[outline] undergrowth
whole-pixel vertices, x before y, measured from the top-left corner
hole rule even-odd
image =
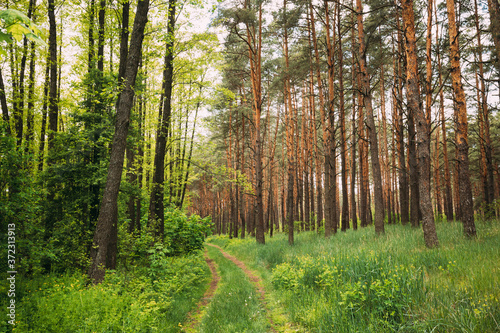
[[[19,282],[17,293],[20,300],[16,306],[16,322],[12,332],[160,332],[179,332],[187,314],[203,294],[210,274],[201,254],[195,254],[190,256],[165,258],[165,264],[161,274],[150,274],[144,269],[138,269],[134,272],[108,271],[104,282],[94,286],[86,286],[86,276],[78,273],[58,275],[53,274]],[[9,331],[12,326],[3,321],[2,331]]]
[[[339,233],[327,239],[312,232],[296,233],[295,246],[289,247],[285,233],[266,239],[266,246],[260,246],[252,239],[244,240],[213,236],[208,241],[222,246],[260,272],[276,302],[284,307],[289,319],[303,327],[304,331],[313,332],[500,332],[500,275],[498,261],[500,257],[500,226],[498,222],[477,222],[478,239],[466,239],[462,234],[462,224],[443,222],[436,224],[441,246],[436,249],[427,249],[424,244],[422,230],[398,225],[386,225],[386,234],[377,237],[371,227]]]
[[[119,225],[118,266],[117,271],[107,270],[104,282],[98,285],[91,285],[81,270],[68,269],[64,274],[54,270],[49,274],[38,274],[34,275],[20,274],[16,276],[15,304],[16,309],[14,326],[3,320],[0,324],[0,332],[39,332],[50,333],[69,332],[73,333],[100,332],[176,332],[180,331],[189,311],[193,309],[207,287],[211,274],[203,258],[201,251],[206,234],[210,232],[211,222],[209,217],[203,219],[195,215],[187,216],[181,211],[168,208],[165,215],[165,238],[161,241],[154,237],[154,230],[146,229],[140,235],[127,233],[128,224],[124,221]],[[7,296],[8,283],[4,273],[0,273],[0,307],[6,309],[10,300]]]

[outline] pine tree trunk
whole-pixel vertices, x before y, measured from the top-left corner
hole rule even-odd
[[[480,84],[477,90],[478,94],[478,112],[480,123],[480,132],[483,132],[480,136],[481,156],[483,167],[484,181],[483,179],[484,197],[486,204],[486,213],[488,218],[494,214],[491,205],[495,199],[494,180],[493,172],[492,151],[490,131],[489,114],[486,93],[484,73],[483,58],[482,59],[483,48],[481,40],[481,32],[479,22],[477,0],[475,0],[475,20],[477,39],[477,52],[479,68],[479,80]]]
[[[334,113],[334,102],[335,96],[334,87],[335,75],[334,52],[335,54],[334,44],[331,40],[330,31],[329,6],[327,1],[325,1],[325,25],[328,71],[328,99],[327,112],[325,117],[326,124],[324,129],[326,134],[325,157],[325,237],[330,237],[332,233],[336,233],[337,229],[337,205],[336,194],[337,190],[336,177],[335,140]]]
[[[402,69],[403,65],[401,60],[395,60],[395,70],[397,70],[397,74],[395,78],[394,99],[395,100],[394,107],[395,109],[394,114],[395,118],[394,121],[396,136],[398,156],[398,173],[399,193],[400,213],[400,217],[402,225],[406,225],[409,221],[409,190],[407,165],[405,155],[404,131],[403,108],[402,81]],[[398,46],[398,54],[402,54],[402,38],[399,15],[399,11],[396,7],[397,36]]]
[[[440,52],[438,47],[437,49],[438,78],[438,80],[440,89],[439,94],[440,103],[439,110],[443,147],[443,152],[445,189],[445,200],[444,211],[448,221],[452,221],[454,217],[453,210],[453,199],[451,181],[451,177],[447,145],[447,141],[446,124],[444,112],[444,102],[443,83],[442,74],[441,57]],[[439,41],[439,33],[438,29],[439,25],[436,25],[436,43],[440,42]],[[435,10],[436,15],[437,17],[437,13]]]
[[[289,74],[288,39],[287,14],[286,7],[287,1],[284,0],[283,4],[284,16],[284,48],[285,66],[286,74],[284,95],[285,99],[285,114],[287,117],[286,136],[287,164],[288,169],[287,178],[287,200],[286,207],[288,234],[288,243],[293,246],[294,242],[294,197],[293,193],[294,189],[295,168],[294,163],[294,140],[293,111],[291,91]]]
[[[318,87],[318,94],[320,102],[319,104],[320,114],[320,119],[323,129],[323,148],[325,151],[326,139],[326,132],[325,128],[326,124],[325,119],[325,104],[321,77],[319,51],[316,37],[314,13],[312,1],[309,2],[309,7],[311,26],[311,34],[313,45],[315,60],[316,76]],[[317,202],[317,221],[318,231],[321,226],[324,218],[323,195],[323,187],[321,167],[322,163],[318,149],[318,143],[316,142],[315,148],[316,150],[316,174]],[[315,132],[315,137],[317,141],[317,135]],[[314,127],[316,130],[316,125]],[[315,117],[315,110],[314,115]]]
[[[384,151],[383,156],[381,153],[382,161],[381,165],[382,167],[383,175],[384,183],[383,181],[384,189],[384,201],[386,205],[386,214],[388,218],[388,224],[392,224],[391,206],[390,195],[390,184],[389,161],[388,146],[387,131],[387,127],[385,107],[385,83],[384,66],[382,63],[380,71],[380,85],[381,105],[380,105],[382,121],[383,150]]]
[[[343,55],[342,46],[341,23],[341,13],[340,6],[338,6],[337,18],[338,36],[339,75],[338,73],[339,80],[339,109],[340,117],[341,139],[341,146],[342,190],[342,203],[341,226],[341,231],[346,231],[349,227],[349,203],[347,177],[348,176],[347,157],[347,151],[345,115],[344,94],[343,71]]]
[[[455,112],[457,121],[456,126],[456,138],[459,186],[460,198],[461,218],[464,228],[464,234],[469,237],[476,237],[476,232],[474,218],[474,212],[471,186],[469,170],[468,143],[468,131],[467,114],[466,99],[461,79],[460,56],[459,49],[458,30],[456,26],[454,0],[447,0],[448,25],[449,29],[450,49],[450,55],[452,86],[454,93],[456,104]]]
[[[494,42],[496,55],[496,59],[494,59],[494,63],[496,67],[497,71],[499,83],[500,86],[500,2],[497,0],[488,0],[488,6],[490,22],[490,31]]]
[[[379,154],[378,141],[372,105],[372,99],[370,87],[370,80],[367,69],[366,62],[365,44],[364,37],[362,11],[362,7],[361,0],[357,0],[357,9],[358,35],[359,48],[360,70],[362,84],[361,89],[365,109],[367,113],[366,124],[369,136],[370,146],[370,151],[372,168],[374,187],[375,215],[374,220],[376,234],[380,234],[384,233],[384,208],[381,171],[379,159]]]
[[[403,20],[405,35],[405,50],[407,62],[407,97],[409,112],[415,116],[417,128],[418,155],[419,161],[418,165],[420,174],[418,186],[419,190],[420,208],[422,212],[422,224],[426,246],[430,248],[437,247],[439,244],[435,227],[433,210],[432,205],[430,182],[431,178],[430,169],[430,133],[427,121],[420,102],[420,93],[418,85],[418,67],[413,4],[413,0],[402,0]],[[429,8],[432,8],[432,3],[429,3]],[[431,13],[427,17],[432,18]],[[427,37],[429,42],[430,37],[429,34]]]

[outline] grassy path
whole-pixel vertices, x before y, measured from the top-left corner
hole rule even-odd
[[[205,296],[199,305],[198,318],[184,329],[188,332],[205,332],[209,333],[216,332],[253,332],[257,333],[268,332],[274,332],[268,317],[264,301],[265,290],[260,279],[239,260],[223,251],[219,246],[207,244],[208,257],[216,264],[220,280],[209,304],[209,297]]]
[[[211,280],[208,288],[202,298],[197,304],[195,312],[190,312],[187,317],[186,323],[182,330],[184,332],[195,332],[200,323],[201,318],[203,317],[205,308],[209,304],[213,297],[217,289],[220,280],[220,276],[217,272],[217,265],[214,260],[209,257],[206,248],[205,250],[204,256],[211,273]]]

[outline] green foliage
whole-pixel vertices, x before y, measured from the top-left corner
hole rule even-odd
[[[81,83],[77,84],[84,92],[83,100],[79,104],[79,109],[75,106],[69,116],[68,129],[55,135],[54,146],[50,151],[48,158],[49,164],[41,175],[41,180],[48,194],[43,205],[44,209],[45,239],[48,240],[46,247],[51,253],[43,258],[44,265],[59,272],[72,268],[85,269],[89,263],[89,251],[98,215],[100,202],[106,179],[109,156],[109,147],[113,134],[113,113],[115,96],[113,92],[117,89],[116,79],[111,75],[105,75],[97,70],[91,70],[83,79]]]
[[[180,332],[180,323],[184,322],[186,315],[202,295],[206,287],[209,271],[201,255],[183,257],[169,258],[168,266],[155,276],[147,275],[141,270],[134,274],[127,272],[108,272],[103,283],[96,286],[86,286],[86,276],[81,274],[51,275],[41,277],[31,280],[19,279],[17,302],[16,324],[13,332],[147,332]],[[2,282],[2,308],[6,303],[6,284]],[[2,321],[0,330],[7,329],[6,321]]]
[[[46,44],[40,37],[42,32],[38,26],[23,13],[17,10],[11,9],[5,9],[0,11],[0,42],[12,43],[14,40],[21,41],[25,37],[31,41],[41,45],[46,46]],[[0,55],[6,55],[5,51],[2,46],[0,49]]]
[[[167,208],[165,215],[165,237],[163,241],[159,241],[154,235],[152,228],[146,230],[137,234],[130,234],[126,231],[128,227],[126,223],[121,223],[119,227],[119,260],[122,266],[127,270],[143,267],[149,268],[145,273],[149,276],[154,277],[169,269],[172,258],[197,253],[203,249],[203,244],[206,237],[211,234],[212,223],[210,217],[202,218],[197,215],[188,216],[178,208]]]
[[[15,225],[16,248],[16,269],[23,273],[36,273],[39,269],[40,257],[48,253],[41,240],[41,227],[37,217],[40,212],[40,191],[30,171],[32,165],[31,156],[24,154],[16,146],[16,139],[6,134],[7,123],[0,119],[0,227],[1,231],[0,240],[2,244],[7,244],[7,228],[9,224]],[[7,260],[2,260],[0,266],[3,272],[7,271]],[[0,248],[0,254],[7,259],[7,246]]]
[[[201,218],[199,215],[192,215],[188,217],[181,210],[174,208],[166,209],[165,216],[165,244],[169,244],[168,254],[172,256],[192,253],[203,248],[204,239],[211,234],[211,229],[213,224],[210,217]]]

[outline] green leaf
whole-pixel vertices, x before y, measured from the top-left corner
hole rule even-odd
[[[0,42],[4,41],[8,43],[12,42],[12,35],[9,33],[5,33],[0,31]],[[1,48],[2,50],[4,49],[2,48]]]
[[[17,10],[10,9],[0,10],[0,18],[1,22],[0,29],[5,29],[7,33],[0,31],[0,42],[4,41],[8,43],[13,43],[13,38],[19,41],[23,40],[23,35],[31,41],[44,46],[48,46],[40,37],[42,33],[39,27],[23,13]]]
[[[8,27],[7,26],[7,31],[12,34],[12,35],[17,41],[21,41],[24,35],[31,33],[31,30],[21,24],[13,24]]]

